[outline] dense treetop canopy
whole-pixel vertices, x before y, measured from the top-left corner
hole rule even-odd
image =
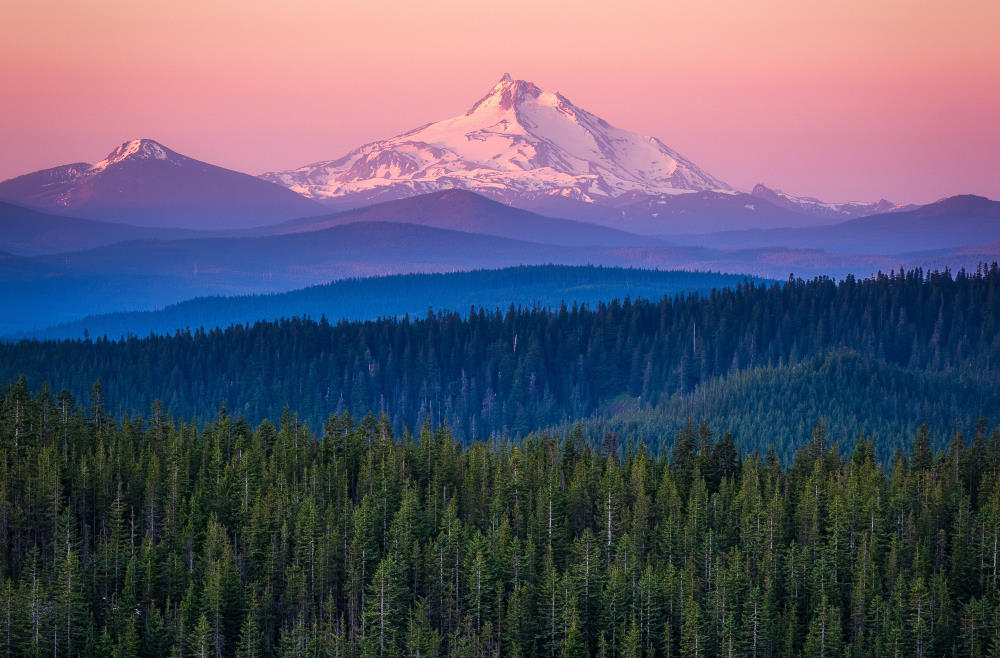
[[[594,451],[579,428],[561,442],[542,434],[516,444],[497,441],[462,447],[444,427],[396,437],[386,417],[333,415],[317,437],[291,415],[253,427],[222,410],[204,427],[168,422],[158,404],[142,422],[110,417],[97,387],[84,409],[46,393],[33,397],[21,381],[8,388],[0,403],[0,650],[4,655],[231,656],[494,656],[691,656],[994,655],[1000,648],[998,568],[1000,525],[1000,436],[981,423],[972,437],[956,436],[945,452],[933,452],[926,431],[918,431],[912,454],[880,464],[870,441],[861,441],[850,455],[840,453],[819,424],[791,463],[783,464],[773,453],[739,456],[730,435],[715,436],[708,426],[685,425],[676,435],[670,455],[653,456],[641,446],[618,456],[613,435]]]

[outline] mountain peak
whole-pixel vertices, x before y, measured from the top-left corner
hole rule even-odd
[[[495,84],[487,94],[478,101],[467,111],[466,116],[470,116],[478,112],[494,110],[505,112],[514,108],[525,101],[537,98],[544,93],[539,87],[532,82],[524,80],[516,80],[508,73],[504,73],[500,80]]]
[[[517,79],[506,73],[463,115],[430,123],[400,135],[361,146],[337,160],[319,162],[292,171],[267,173],[263,177],[312,198],[348,197],[384,200],[458,187],[511,202],[516,198],[556,197],[584,202],[611,199],[634,190],[646,194],[672,194],[701,190],[730,190],[729,186],[705,172],[656,139],[620,129],[572,103],[561,94],[545,91],[531,81]]]
[[[146,138],[140,138],[124,142],[114,150],[103,160],[95,165],[93,170],[103,170],[109,166],[129,159],[136,160],[169,160],[173,152],[154,140]]]

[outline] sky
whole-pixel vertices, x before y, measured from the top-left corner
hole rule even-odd
[[[1000,3],[995,0],[840,0],[831,3],[794,0],[582,0],[573,3],[544,0],[381,0],[377,2],[329,0],[0,0],[0,119],[0,179],[67,162],[96,162],[128,138],[149,137],[191,157],[255,174],[338,157],[359,145],[464,112],[506,72],[556,92],[621,128],[655,136],[710,173],[743,190],[759,182],[792,193],[836,201],[881,199],[920,203],[963,192],[1000,198]]]

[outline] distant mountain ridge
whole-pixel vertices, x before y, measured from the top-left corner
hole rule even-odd
[[[885,199],[872,203],[858,202],[836,203],[824,202],[811,197],[794,196],[781,191],[769,188],[762,184],[758,184],[751,190],[751,195],[765,200],[778,207],[828,219],[832,222],[845,220],[859,217],[896,211],[915,209],[916,205],[901,206]]]
[[[0,202],[0,250],[21,255],[37,255],[82,250],[128,240],[147,239],[174,239],[193,236],[198,232],[192,230],[137,226],[47,213],[14,204]]]
[[[255,177],[201,162],[173,151],[151,139],[127,140],[96,164],[73,163],[30,173],[0,182],[0,199],[46,212],[151,227],[233,230],[261,227],[293,219],[325,215],[330,211],[358,210],[378,203],[451,190],[474,192],[513,207],[553,218],[596,224],[622,231],[650,236],[695,234],[728,230],[812,227],[875,213],[908,209],[884,200],[874,203],[830,203],[807,197],[797,197],[759,184],[750,192],[736,190],[657,139],[618,128],[566,98],[506,74],[462,115],[424,125],[395,137],[368,143],[337,159]],[[557,231],[565,243],[584,244],[566,231]],[[463,230],[440,217],[435,225]],[[518,238],[510,230],[499,235]]]
[[[30,257],[18,256],[0,257],[0,307],[10,311],[0,315],[0,334],[30,331],[100,313],[155,309],[198,296],[254,294],[281,292],[346,278],[409,273],[445,272],[526,265],[595,265],[729,273],[779,279],[795,276],[863,276],[904,267],[970,269],[1000,259],[1000,242],[900,254],[830,253],[811,244],[803,247],[766,246],[726,248],[670,244],[623,245],[608,244],[572,245],[549,244],[396,221],[361,221],[306,232],[240,237],[228,236],[133,240],[82,251]],[[892,213],[894,219],[907,213]]]
[[[959,195],[908,210],[904,209],[816,227],[734,231],[688,236],[663,236],[667,240],[692,245],[711,244],[720,248],[759,248],[763,247],[818,248],[837,253],[871,253],[872,244],[880,246],[882,253],[899,254],[988,245],[1000,241],[1000,202],[974,195]]]
[[[461,189],[451,189],[406,198],[378,203],[362,208],[325,216],[301,218],[256,230],[252,233],[275,235],[313,231],[359,222],[397,222],[540,243],[567,246],[612,246],[617,247],[662,244],[662,240],[591,223],[548,217],[497,202],[475,193]]]
[[[323,212],[323,207],[288,190],[253,176],[202,162],[175,152],[152,139],[136,139],[124,143],[95,165],[76,163],[38,171],[0,182],[0,199],[44,211],[70,214],[86,218],[125,222],[133,225],[178,228],[245,228]]]

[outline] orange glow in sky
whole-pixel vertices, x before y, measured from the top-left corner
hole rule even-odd
[[[887,198],[901,202],[925,202],[958,192],[1000,196],[1000,1],[844,0],[835,3],[794,0],[670,0],[595,2],[427,0],[413,1],[245,0],[5,0],[0,23],[0,88],[4,89],[0,133],[0,179],[62,163],[99,160],[125,139],[149,136],[186,155],[251,173],[288,168],[340,156],[360,144],[466,111],[505,71],[555,92],[622,128],[657,137],[717,177],[745,190],[760,182],[794,193],[837,201]]]

